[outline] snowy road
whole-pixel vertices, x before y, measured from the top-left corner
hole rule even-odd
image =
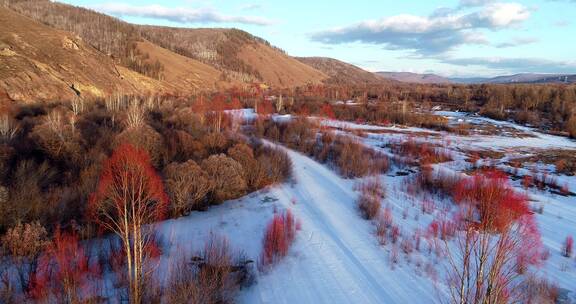
[[[384,249],[378,245],[372,233],[374,229],[369,222],[361,219],[355,206],[356,194],[353,190],[353,181],[342,179],[329,169],[313,160],[293,151],[288,151],[294,165],[295,184],[276,188],[271,193],[285,201],[296,200],[296,204],[289,206],[302,224],[302,230],[299,234],[291,255],[268,273],[261,275],[257,285],[243,293],[239,302],[244,303],[394,303],[435,302],[438,298],[434,291],[432,283],[426,278],[417,276],[410,267],[391,269]]]
[[[316,303],[429,303],[438,302],[439,297],[431,280],[424,275],[418,275],[412,265],[408,265],[403,261],[393,267],[389,259],[388,248],[380,246],[373,234],[374,228],[370,222],[362,219],[355,205],[357,194],[353,189],[355,181],[342,179],[327,167],[297,152],[286,150],[293,161],[294,183],[285,183],[211,208],[206,212],[194,212],[186,217],[166,221],[158,229],[165,243],[170,245],[164,255],[165,262],[176,259],[184,253],[189,255],[201,248],[208,235],[214,233],[226,236],[234,248],[245,250],[248,257],[255,259],[259,256],[265,227],[273,215],[274,209],[290,208],[302,225],[288,256],[267,272],[258,274],[257,284],[240,291],[237,303],[295,303],[299,304]],[[399,205],[398,197],[389,197],[391,205]]]

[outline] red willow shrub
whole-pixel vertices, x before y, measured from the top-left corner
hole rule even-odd
[[[337,168],[341,176],[348,178],[362,177],[371,174],[379,174],[387,172],[389,168],[388,158],[383,154],[366,147],[360,142],[344,136],[337,136],[330,148],[329,157],[328,157]]]
[[[391,209],[387,206],[381,214],[378,217],[375,222],[376,222],[376,235],[380,244],[385,245],[388,243],[389,233],[394,223],[393,215]]]
[[[534,181],[533,182],[533,177],[530,175],[525,175],[522,179],[522,185],[524,188],[526,190],[532,186]]]
[[[458,203],[466,202],[471,203],[476,207],[478,214],[477,224],[479,229],[487,231],[503,231],[516,220],[523,216],[531,213],[528,205],[526,196],[516,193],[509,184],[507,175],[497,170],[489,170],[461,180],[456,186],[453,195],[454,200]]]
[[[379,211],[381,207],[380,198],[371,194],[363,192],[359,197],[357,203],[363,217],[368,220],[375,218]]]
[[[407,238],[405,238],[401,241],[400,246],[400,247],[404,253],[404,254],[409,255],[414,251],[414,244],[411,239]]]
[[[572,256],[573,248],[574,241],[572,236],[567,236],[563,245],[562,251],[562,255],[566,257],[570,257]]]
[[[435,205],[434,201],[428,198],[425,198],[421,203],[421,209],[422,213],[430,214],[434,211],[435,207]]]
[[[362,192],[360,193],[365,193],[382,198],[386,198],[386,189],[382,184],[379,177],[377,176],[373,176],[363,180],[363,181],[355,185],[355,190]]]
[[[287,255],[289,249],[294,240],[298,226],[294,217],[291,211],[287,210],[282,214],[277,213],[269,223],[266,229],[263,241],[263,246],[260,261],[261,267],[266,267],[275,263]]]
[[[399,227],[394,225],[394,226],[391,227],[391,231],[390,236],[392,244],[396,244],[399,238],[401,233],[400,234],[400,229]]]
[[[53,299],[57,302],[65,302],[78,303],[95,296],[93,288],[95,283],[95,276],[99,275],[99,269],[90,267],[84,249],[80,244],[77,234],[62,233],[58,227],[55,233],[53,242],[49,245],[44,255],[40,257],[38,266],[30,281],[30,295],[37,301]]]
[[[456,235],[456,231],[457,225],[455,221],[447,219],[434,219],[428,227],[428,233],[430,237],[437,238],[439,237],[442,240],[448,240]]]
[[[378,176],[375,176],[368,178],[363,181],[354,187],[361,192],[357,202],[359,208],[364,218],[370,220],[375,218],[378,214],[380,210],[381,206],[381,199],[386,197],[386,191],[380,180]]]
[[[528,214],[521,217],[515,222],[517,227],[515,233],[517,233],[517,246],[511,246],[511,250],[516,256],[516,270],[518,274],[523,274],[529,265],[538,266],[542,263],[544,254],[541,240],[541,236],[537,226],[537,224],[532,214]]]
[[[329,119],[335,119],[335,115],[331,105],[329,104],[331,103],[325,103],[322,105],[321,112],[322,116],[323,116]]]
[[[420,169],[420,173],[415,176],[413,181],[407,185],[409,193],[415,194],[426,191],[435,194],[448,197],[453,196],[453,190],[460,181],[460,177],[456,174],[440,170],[435,170],[431,165],[423,165]]]
[[[393,152],[404,157],[404,158],[408,157],[411,162],[413,160],[418,162],[423,165],[430,164],[446,162],[453,160],[451,155],[445,151],[435,147],[425,142],[417,142],[414,138],[410,138],[402,142],[396,143],[392,143],[391,147]]]

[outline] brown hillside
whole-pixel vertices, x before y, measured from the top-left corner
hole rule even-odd
[[[335,59],[322,57],[296,57],[297,60],[318,70],[329,76],[329,77],[325,82],[333,84],[353,84],[357,85],[362,84],[378,84],[386,82],[382,78],[370,72],[364,70],[356,66]]]
[[[10,10],[0,7],[0,95],[7,95],[9,99],[26,101],[41,100],[70,99],[77,95],[84,97],[101,97],[117,92],[134,93],[141,92],[140,84],[145,82],[147,88],[156,92],[169,91],[173,89],[157,81],[136,77],[130,73],[121,73],[110,58],[85,43],[79,38],[70,33],[56,30],[43,25]]]
[[[257,71],[261,76],[263,81],[273,86],[282,87],[293,87],[305,85],[311,83],[319,83],[328,78],[325,74],[282,53],[277,50],[260,43],[246,45],[239,51],[238,58],[239,58]]]
[[[233,29],[191,29],[149,26],[140,26],[141,33],[147,39],[161,46],[210,65],[224,72],[225,78],[242,82],[250,82],[261,81],[275,86],[286,87],[300,86],[309,83],[317,83],[328,77],[323,73],[299,62],[282,51],[272,46],[266,41],[241,30]]]
[[[158,61],[162,66],[161,79],[166,82],[172,85],[181,91],[191,91],[213,89],[219,84],[222,73],[214,68],[210,66],[193,59],[180,55],[151,43],[145,40],[136,43],[137,49],[148,56],[147,62],[152,63]],[[226,86],[226,83],[221,83],[220,86]]]
[[[322,73],[300,63],[280,50],[270,45],[267,41],[237,29],[197,29],[134,25],[106,15],[85,8],[44,0],[5,0],[6,4],[13,10],[57,29],[73,32],[100,51],[113,57],[115,62],[149,77],[157,79],[168,77],[168,73],[160,71],[165,68],[152,59],[150,55],[140,49],[142,41],[146,40],[165,49],[208,65],[223,73],[218,78],[234,83],[242,82],[246,83],[263,82],[280,86],[291,86],[318,82],[327,77]],[[212,80],[212,76],[198,72],[198,76],[207,76]],[[189,73],[185,70],[176,72],[180,75]],[[206,86],[209,81],[204,81],[201,85]],[[214,83],[207,85],[213,87]]]
[[[130,24],[110,16],[80,7],[44,0],[7,0],[7,6],[13,10],[56,29],[73,32],[99,51],[111,57],[115,62],[141,74],[158,80],[163,79],[172,80],[171,84],[177,87],[201,86],[207,89],[213,88],[220,77],[220,72],[198,62],[173,53],[170,49],[162,49],[142,39],[141,28],[136,25]],[[170,44],[164,44],[163,48],[169,48]]]

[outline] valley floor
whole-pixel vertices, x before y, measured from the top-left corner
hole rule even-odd
[[[163,240],[171,246],[163,259],[169,259],[184,252],[189,254],[200,249],[209,232],[226,236],[234,247],[243,249],[250,258],[256,260],[260,253],[264,229],[276,210],[290,209],[299,221],[301,228],[287,258],[271,269],[258,273],[256,284],[241,291],[237,302],[243,303],[432,303],[447,300],[446,288],[443,282],[444,267],[442,261],[424,249],[409,256],[401,253],[397,262],[391,259],[393,247],[380,245],[374,235],[375,227],[371,222],[362,219],[356,207],[358,193],[353,190],[357,180],[343,179],[327,166],[292,150],[286,149],[293,162],[293,178],[292,182],[270,188],[211,209],[205,212],[195,212],[187,217],[165,222],[160,227]],[[543,141],[545,147],[568,149],[576,147],[576,143],[567,139],[542,134],[525,128],[520,129],[534,136],[523,141],[502,136],[483,137],[443,135],[429,130],[434,136],[418,136],[423,130],[403,129],[390,133],[382,132],[387,128],[361,126],[341,122],[349,129],[362,128],[368,135],[360,139],[373,148],[389,153],[384,144],[389,141],[408,136],[416,136],[419,140],[435,142],[448,141],[447,148],[454,156],[454,161],[439,165],[445,170],[462,173],[466,168],[464,148],[493,149],[504,151],[505,158],[493,161],[500,168],[506,170],[506,160],[518,153],[529,153],[535,142]],[[551,254],[543,266],[530,271],[557,284],[565,291],[576,290],[576,271],[574,258],[568,259],[560,255],[562,243],[567,235],[576,235],[576,197],[557,195],[547,191],[528,189],[532,205],[544,205],[543,214],[535,214],[544,245]],[[387,189],[387,197],[382,204],[393,211],[395,221],[404,235],[412,235],[416,229],[425,229],[433,219],[433,215],[421,213],[419,202],[422,198],[407,195],[405,187],[410,177],[393,174],[400,170],[394,167],[389,174],[380,176]],[[561,176],[558,181],[568,184],[573,192],[576,187],[576,177]],[[517,180],[513,185],[520,191],[525,191]],[[549,171],[549,166],[540,166]],[[340,132],[354,136],[346,131]]]

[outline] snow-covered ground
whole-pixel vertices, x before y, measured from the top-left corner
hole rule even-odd
[[[239,297],[239,303],[412,303],[415,299],[429,303],[434,302],[439,298],[433,282],[423,275],[418,275],[411,267],[398,267],[393,270],[385,249],[379,245],[373,234],[374,226],[360,217],[355,204],[357,195],[353,189],[355,181],[342,179],[328,168],[297,152],[287,151],[294,164],[294,181],[262,191],[239,200],[231,201],[205,212],[196,212],[187,217],[165,222],[160,227],[162,239],[172,246],[169,252],[165,253],[166,258],[186,252],[192,252],[201,248],[209,233],[227,236],[234,248],[243,248],[250,258],[256,259],[259,254],[266,223],[272,218],[274,209],[280,210],[290,208],[302,225],[289,256],[272,269],[258,275],[256,285],[242,291]]]
[[[534,151],[553,149],[576,151],[576,141],[568,138],[546,134],[531,128],[517,125],[509,122],[496,121],[492,119],[455,112],[439,112],[438,115],[444,115],[456,123],[471,123],[475,125],[489,124],[493,126],[514,129],[529,136],[521,138],[513,137],[506,134],[500,134],[488,136],[482,135],[472,135],[464,136],[428,130],[437,136],[422,135],[422,128],[402,128],[402,133],[398,133],[399,127],[364,127],[358,124],[342,122],[327,122],[326,124],[344,129],[357,130],[363,130],[367,136],[359,139],[369,146],[386,151],[380,147],[390,142],[405,139],[407,135],[420,142],[442,143],[454,158],[453,162],[437,165],[448,170],[456,172],[463,172],[469,165],[465,163],[466,153],[473,151],[480,151],[491,150],[505,153],[502,158],[493,160],[495,165],[504,170],[511,170],[506,162],[517,157],[530,155]],[[576,262],[573,257],[569,259],[561,256],[561,249],[567,236],[576,236],[576,196],[562,196],[546,191],[541,191],[535,188],[530,188],[527,192],[533,206],[543,206],[545,211],[541,214],[535,214],[545,248],[550,251],[550,257],[539,269],[534,269],[535,273],[572,292],[576,291]],[[518,169],[520,174],[532,174],[531,170],[535,168],[547,172],[557,180],[559,185],[567,185],[570,191],[576,192],[576,177],[554,174],[554,166],[541,164],[531,164],[529,169]],[[526,192],[519,180],[511,183],[518,192]],[[395,131],[391,133],[382,132],[382,130]],[[372,134],[372,130],[378,130]]]
[[[355,202],[358,196],[353,187],[359,181],[342,179],[333,170],[297,152],[286,149],[293,162],[294,181],[263,190],[238,200],[230,201],[204,212],[195,212],[186,217],[164,222],[159,227],[163,241],[171,246],[163,255],[166,259],[185,252],[191,253],[201,248],[208,235],[214,233],[226,236],[234,247],[245,251],[249,258],[256,260],[259,256],[265,227],[275,210],[290,209],[302,225],[289,255],[276,266],[258,275],[256,284],[240,291],[238,303],[436,303],[446,299],[445,286],[442,282],[442,265],[435,256],[424,249],[409,256],[400,253],[398,263],[392,263],[392,246],[381,246],[374,235],[374,225],[360,217]],[[387,142],[411,136],[421,141],[443,142],[455,160],[438,166],[454,172],[464,171],[468,165],[464,161],[466,151],[488,149],[497,150],[509,156],[528,153],[530,148],[576,149],[576,142],[565,138],[544,134],[532,129],[478,117],[468,117],[456,112],[440,113],[462,123],[470,119],[479,124],[502,124],[531,135],[522,139],[503,135],[485,136],[476,135],[462,136],[424,129],[370,126],[333,121],[323,123],[342,129],[341,134],[353,135],[345,130],[363,130],[369,136],[360,138],[367,145],[380,150]],[[535,214],[544,245],[550,252],[550,256],[543,266],[532,270],[567,290],[576,291],[576,260],[562,257],[560,253],[563,241],[569,235],[576,236],[576,197],[566,197],[530,188],[528,192],[534,205],[544,205],[543,214]],[[387,189],[387,197],[382,203],[391,209],[403,235],[412,235],[417,229],[425,230],[434,216],[422,213],[418,199],[406,193],[406,183],[411,176],[396,176],[394,168],[390,174],[380,176]],[[576,177],[562,176],[561,181],[569,184],[572,191],[576,191]],[[513,185],[520,191],[525,191],[517,180]],[[498,164],[504,167],[503,160],[498,160]]]

